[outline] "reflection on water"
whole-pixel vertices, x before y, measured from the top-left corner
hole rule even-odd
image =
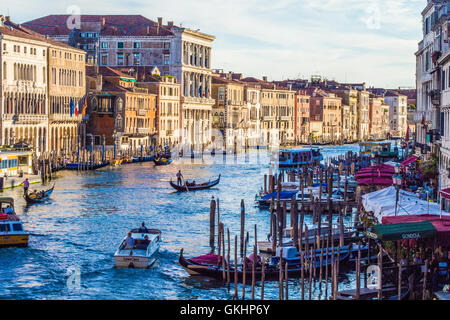
[[[153,163],[133,164],[81,174],[74,172],[61,172],[57,174],[56,187],[49,202],[26,207],[20,188],[6,191],[3,196],[13,196],[16,200],[16,210],[22,219],[26,230],[31,233],[29,248],[10,248],[0,249],[0,298],[13,299],[230,299],[234,291],[232,286],[230,292],[221,283],[210,279],[190,277],[177,263],[179,251],[183,247],[186,256],[200,255],[209,252],[209,202],[212,196],[220,201],[220,216],[226,227],[230,229],[231,237],[239,234],[240,199],[244,199],[246,208],[246,228],[250,233],[249,245],[253,245],[253,232],[255,223],[258,228],[258,239],[266,239],[270,224],[268,212],[253,207],[253,199],[263,183],[263,174],[268,173],[270,154],[265,150],[253,150],[248,155],[206,156],[202,159],[178,158],[169,166],[154,167]],[[128,230],[139,225],[144,220],[149,227],[162,229],[162,245],[159,260],[149,270],[125,269],[115,269],[113,265],[113,255],[121,240]],[[222,174],[220,184],[213,189],[189,193],[175,193],[169,184],[169,180],[174,178],[179,169],[187,180],[206,181]],[[81,272],[81,287],[78,291],[67,288],[67,269],[77,265]],[[357,145],[322,148],[324,157],[335,155],[349,150],[358,151]],[[278,282],[265,282],[265,299],[278,299]],[[300,285],[298,280],[290,280],[290,298],[300,298]],[[261,289],[258,282],[255,297],[259,298]],[[318,281],[316,282],[315,298],[319,293]],[[349,283],[348,279],[342,279],[342,283]],[[250,287],[245,297],[250,297]]]

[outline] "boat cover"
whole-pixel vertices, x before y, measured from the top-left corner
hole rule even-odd
[[[362,196],[363,200],[362,203],[366,212],[373,212],[375,217],[380,221],[384,216],[394,216],[395,214],[396,191],[394,185],[371,193],[366,194]],[[419,199],[415,193],[408,192],[404,190],[399,190],[399,197],[397,211],[397,216],[405,215],[426,214],[439,215],[441,211],[438,203],[431,202],[427,203],[427,201]],[[443,211],[441,215],[450,216],[450,213]]]
[[[298,190],[294,190],[296,191],[281,191],[280,194],[280,200],[286,200],[290,199],[298,193]],[[271,192],[273,193],[269,193],[261,197],[261,200],[267,200],[272,198],[277,199],[277,192]]]
[[[190,258],[190,260],[196,263],[203,264],[217,265],[218,264],[220,260],[220,256],[215,254],[205,254],[207,255],[197,256],[199,257]]]

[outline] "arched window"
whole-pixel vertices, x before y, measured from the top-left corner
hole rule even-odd
[[[117,98],[116,103],[116,112],[122,112],[123,108],[123,102],[122,98],[118,97],[120,98]]]
[[[97,111],[98,102],[96,97],[92,98],[91,103],[91,110],[93,111]]]

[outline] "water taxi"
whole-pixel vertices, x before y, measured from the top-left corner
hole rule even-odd
[[[28,243],[29,234],[24,231],[22,223],[15,213],[14,208],[14,199],[9,197],[0,197],[0,247],[26,247]]]
[[[297,149],[281,149],[273,153],[272,160],[275,165],[278,164],[278,167],[283,168],[302,166],[302,165],[320,162],[323,158],[318,147],[305,147]]]
[[[130,232],[131,236],[134,240],[134,244],[132,248],[127,246],[126,241],[127,235],[122,241],[118,249],[114,255],[115,266],[118,268],[148,268],[155,262],[159,251],[161,239],[161,231],[156,229],[147,229],[147,231],[143,232],[139,229],[132,229]]]
[[[359,144],[360,148],[360,154],[363,156],[371,157],[373,158],[377,157],[384,158],[394,158],[398,155],[395,151],[391,151],[391,143],[389,142],[363,142]]]

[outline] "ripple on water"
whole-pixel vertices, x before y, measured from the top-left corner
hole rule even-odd
[[[46,204],[27,207],[19,189],[5,191],[4,196],[15,196],[17,209],[27,231],[31,232],[29,247],[0,249],[0,298],[5,299],[231,299],[232,295],[220,282],[210,279],[191,277],[177,264],[179,251],[183,247],[187,256],[209,253],[209,202],[212,196],[219,201],[221,219],[230,230],[232,239],[239,234],[240,222],[239,216],[241,199],[245,199],[246,213],[246,228],[250,233],[250,244],[253,244],[253,225],[257,223],[259,239],[265,239],[269,226],[269,213],[253,206],[253,198],[263,184],[262,174],[268,173],[269,154],[264,150],[251,151],[247,162],[245,156],[228,155],[224,164],[222,155],[213,158],[205,157],[203,162],[193,162],[189,159],[175,159],[172,165],[165,167],[154,167],[152,163],[132,164],[112,169],[104,169],[91,173],[61,172],[57,174],[55,190],[50,201]],[[146,270],[113,268],[113,255],[117,247],[128,230],[143,222],[162,231],[162,245],[159,259],[152,268]],[[180,168],[185,178],[203,181],[214,179],[221,173],[221,181],[217,188],[191,193],[175,193],[168,182]],[[67,286],[68,268],[79,267],[81,274],[81,288],[72,290]],[[323,147],[325,157],[350,150],[356,151],[358,146]],[[278,299],[278,286],[276,282],[267,282],[265,286],[265,298]],[[297,281],[292,281],[292,297],[299,296]],[[342,279],[343,285],[348,285],[355,275],[350,272],[347,278]],[[257,298],[261,291],[257,284]]]

